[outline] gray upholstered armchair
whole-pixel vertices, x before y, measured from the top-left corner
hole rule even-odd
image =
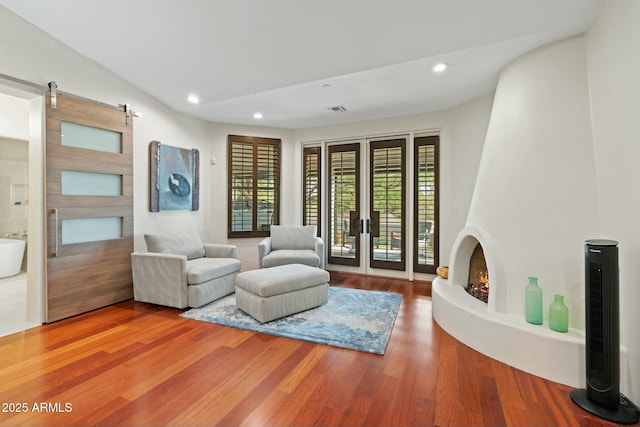
[[[272,225],[270,231],[270,236],[262,240],[258,245],[259,267],[262,268],[271,267],[288,264],[303,264],[324,269],[325,265],[324,256],[324,241],[319,237],[317,237],[317,230],[316,226],[284,226]]]
[[[134,300],[179,308],[201,306],[235,291],[235,278],[241,267],[241,263],[237,258],[237,248],[231,245],[211,244],[203,243],[195,230],[193,230],[144,235],[149,252],[135,252],[131,254],[133,278]]]

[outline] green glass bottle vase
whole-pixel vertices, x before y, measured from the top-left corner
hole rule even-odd
[[[536,277],[529,277],[529,283],[525,290],[526,320],[529,323],[537,325],[541,325],[543,322],[543,314],[542,291],[538,285]]]
[[[568,318],[569,316],[568,309],[564,302],[564,296],[555,293],[554,298],[554,302],[551,304],[549,314],[549,326],[552,330],[565,333],[568,332]]]

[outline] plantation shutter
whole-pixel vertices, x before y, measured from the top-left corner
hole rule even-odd
[[[321,169],[320,147],[307,147],[303,151],[303,225],[316,225],[318,237],[321,235],[321,177],[320,173]]]
[[[414,199],[416,204],[414,225],[415,229],[414,238],[414,246],[415,250],[414,257],[414,271],[434,274],[439,261],[438,246],[439,225],[438,218],[438,150],[439,136],[434,136],[415,138],[415,190]]]
[[[270,224],[279,224],[280,185],[280,139],[228,135],[228,166],[229,170],[228,185],[228,237],[256,237],[269,235]]]

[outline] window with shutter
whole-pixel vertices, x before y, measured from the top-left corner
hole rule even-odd
[[[414,271],[434,274],[439,261],[438,247],[439,233],[438,210],[438,150],[439,136],[434,136],[415,138],[415,167],[414,198],[415,202],[414,233]]]
[[[271,224],[279,224],[280,192],[280,174],[281,140],[277,139],[245,136],[229,135],[228,140],[228,238],[268,236]]]
[[[321,220],[321,151],[320,147],[308,147],[303,149],[303,225],[317,225],[317,235],[320,236]]]

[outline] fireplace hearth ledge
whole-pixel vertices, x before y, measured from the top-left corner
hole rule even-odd
[[[560,333],[550,330],[547,323],[540,325],[533,325],[526,322],[522,316],[508,313],[501,313],[490,310],[486,304],[470,296],[462,286],[450,284],[448,280],[438,277],[432,281],[432,309],[433,317],[444,330],[458,340],[472,348],[492,358],[521,370],[552,381],[579,388],[585,387],[585,336],[582,330],[570,329],[568,333]]]

